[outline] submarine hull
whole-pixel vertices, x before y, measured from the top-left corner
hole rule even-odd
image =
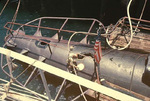
[[[42,38],[38,37],[38,40],[28,38],[28,37],[27,37],[19,35],[10,38],[6,45],[10,49],[20,53],[24,50],[25,50],[29,51],[24,55],[37,59],[39,59],[39,57],[43,57],[46,58],[44,62],[48,64],[52,65],[66,71],[68,66],[68,61],[70,54],[82,54],[85,56],[80,59],[75,59],[77,65],[78,64],[82,63],[84,65],[84,69],[81,71],[77,71],[77,75],[87,79],[92,80],[94,72],[95,72],[94,60],[92,56],[94,53],[94,51],[93,46],[85,45],[77,43],[71,42],[70,46],[73,46],[72,50],[68,50],[68,45],[67,41],[63,40],[62,39],[59,43],[55,40],[50,38],[46,38],[42,37]],[[148,63],[146,63],[147,56],[142,54],[130,52],[128,51],[122,51],[106,49],[102,51],[102,56],[103,56],[100,62],[100,78],[102,78],[111,83],[119,86],[128,90],[130,90],[139,94],[143,95],[147,97],[150,97],[150,85],[142,81],[147,77],[143,76],[146,70],[146,67]],[[41,43],[43,42],[39,40],[45,40],[50,44]],[[93,54],[92,55],[88,55],[91,54]]]

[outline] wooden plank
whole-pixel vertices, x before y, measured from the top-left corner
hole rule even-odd
[[[144,52],[150,52],[150,46],[149,48],[150,44],[150,35],[146,33],[144,33],[138,32],[138,33],[133,35],[133,38],[129,46],[129,49],[138,50]],[[124,35],[120,35],[121,33],[121,28],[119,27],[111,33],[109,39],[109,43],[112,44],[112,42],[114,46],[117,46],[122,47],[126,46],[130,39],[130,35],[128,32],[124,38]],[[127,38],[128,42],[126,41]],[[118,38],[117,36],[118,34]],[[126,36],[126,39],[125,38]]]
[[[33,64],[33,66],[34,66],[49,73],[53,74],[60,77],[68,80],[75,83],[91,89],[93,90],[109,96],[116,99],[123,101],[141,101],[141,100],[125,94],[115,90],[109,88],[104,86],[88,80],[83,78],[70,73],[62,70],[55,67],[42,62],[26,56],[20,54],[7,49],[3,48],[0,47],[0,53],[5,54],[3,55],[8,55],[8,54],[12,57],[16,59],[29,64]]]

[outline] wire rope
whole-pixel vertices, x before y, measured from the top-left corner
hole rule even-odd
[[[108,38],[106,38],[106,41],[111,48],[119,50],[123,50],[127,48],[131,43],[133,38],[133,36],[135,33],[140,23],[140,21],[143,15],[147,1],[148,0],[145,0],[145,1],[141,14],[138,22],[136,27],[134,31],[133,30],[132,21],[131,23],[130,9],[130,5],[131,7],[132,0],[130,0],[127,7],[127,16],[129,21],[130,29],[130,33],[131,33],[129,42],[128,42],[126,46],[125,44],[125,46],[121,48],[117,48],[116,46],[111,46],[109,42]],[[109,28],[107,28],[106,33],[107,35],[109,32]]]
[[[8,3],[10,1],[8,0],[7,1],[2,9],[0,13],[0,17],[1,16]]]

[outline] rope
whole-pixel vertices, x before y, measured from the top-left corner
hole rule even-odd
[[[131,33],[130,39],[127,45],[122,48],[117,48],[118,47],[112,46],[109,44],[108,39],[106,40],[109,46],[114,49],[123,50],[126,49],[131,44],[131,41],[132,41],[134,33],[134,35],[140,23],[140,21],[142,17],[145,9],[145,6],[146,6],[147,0],[145,0],[145,2],[138,22],[137,25],[133,33],[133,26],[132,26],[131,17],[130,17],[130,12],[129,11],[130,10],[130,6],[131,6],[132,0],[130,0],[127,7],[127,16],[128,16],[129,24],[130,25],[130,33]],[[106,31],[106,34],[111,32],[108,31],[109,29],[108,27]],[[115,27],[113,28],[114,31]],[[120,23],[122,23],[120,22]],[[124,19],[123,19],[124,20]],[[120,21],[120,20],[119,20]]]
[[[96,33],[92,33],[84,32],[74,32],[70,37],[68,41],[68,52],[70,49],[70,45],[69,47],[70,43],[70,42],[73,36],[80,33],[80,34],[91,35],[98,35]]]
[[[70,42],[73,36],[80,33],[80,34],[91,35],[95,35],[93,36],[98,35],[96,33],[92,33],[84,32],[74,32],[70,37],[68,41],[68,50],[70,53]],[[80,53],[78,54],[85,57],[87,55],[81,54]]]
[[[82,94],[85,101],[87,101],[86,97],[85,97],[82,87],[81,89],[81,85],[79,85],[79,88]],[[76,77],[77,75],[75,68],[73,66],[73,69],[75,73]]]
[[[1,16],[8,3],[10,1],[8,0],[7,1],[4,6],[0,13],[0,17]]]
[[[123,50],[129,46],[133,38],[133,33],[134,35],[133,31],[132,22],[131,21],[130,12],[129,12],[132,1],[133,0],[130,0],[127,7],[127,14],[130,26],[130,30],[131,36],[129,43],[124,47],[117,50]]]
[[[79,68],[76,65],[74,65],[73,61],[74,61],[72,57],[71,58],[70,60],[68,55],[68,63],[69,61],[71,62],[69,63],[71,65],[76,76],[79,76],[77,75],[75,68]],[[79,88],[81,92],[81,94],[83,97],[85,101],[87,101],[86,97],[85,97],[84,93],[81,87],[81,85],[78,84],[79,85]],[[74,33],[74,35],[72,35],[72,37],[71,36],[69,40],[71,40],[71,39],[76,33]],[[68,42],[68,45],[69,45],[70,41]],[[70,52],[70,49],[68,48],[68,50]],[[72,101],[76,100],[76,99],[73,99]],[[69,54],[68,54],[69,55]]]

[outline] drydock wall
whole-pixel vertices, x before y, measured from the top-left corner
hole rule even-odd
[[[37,0],[22,0],[22,4],[21,2],[23,8],[30,11],[35,12],[37,11],[40,12],[41,16],[63,16],[82,17],[90,17],[95,18],[100,20],[106,25],[112,23],[114,23],[120,18],[127,15],[126,12],[126,8],[129,0]],[[143,5],[145,1],[146,0],[133,0],[130,12],[131,12],[131,16],[134,17],[139,18]],[[146,8],[144,13],[143,18],[144,19],[150,20],[150,9],[149,11],[150,5],[150,1],[148,0],[147,1],[147,3]]]

